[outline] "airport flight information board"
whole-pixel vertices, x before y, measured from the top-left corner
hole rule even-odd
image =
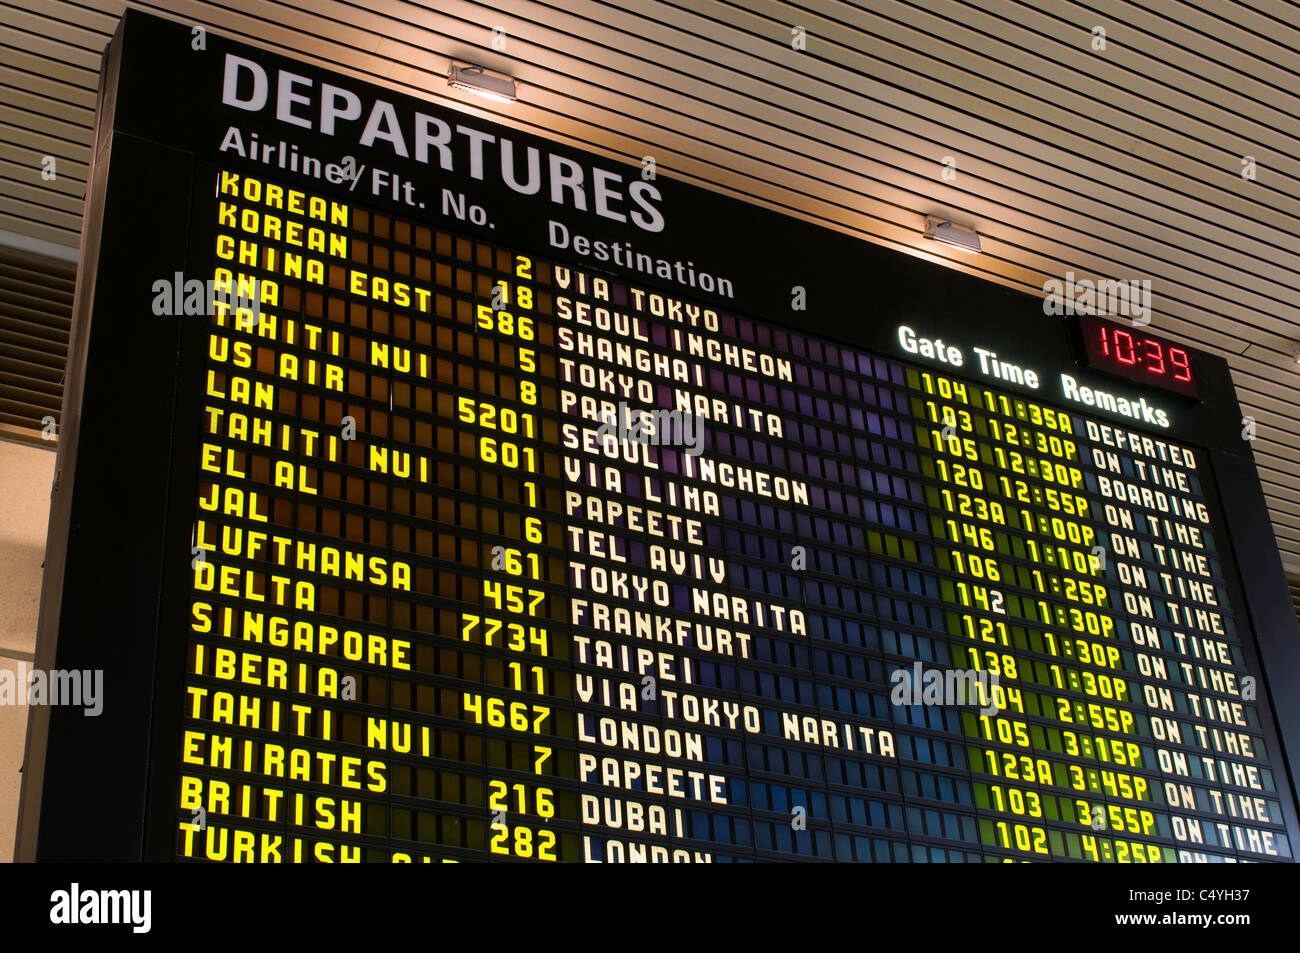
[[[1292,861],[1296,803],[1286,759],[1293,713],[1271,684],[1295,662],[1267,560],[1268,528],[1225,365],[1123,320],[1045,315],[1041,302],[666,180],[212,37],[188,96],[209,104],[177,120],[157,77],[184,58],[185,29],[131,13],[115,43],[116,105],[102,214],[102,254],[85,366],[72,493],[124,494],[98,530],[70,516],[63,590],[43,609],[43,650],[62,662],[104,658],[108,706],[116,685],[146,703],[125,710],[94,756],[129,765],[99,824],[119,824],[116,859],[294,862],[962,861],[1200,862]],[[78,856],[53,779],[88,745],[85,725],[51,716],[42,797],[25,793],[32,856]],[[103,437],[89,422],[111,393],[162,402],[153,425]],[[77,554],[131,519],[138,551],[117,551],[136,588],[107,596],[112,569]],[[105,598],[131,601],[119,632],[84,633]],[[143,216],[156,224],[148,254],[122,244]],[[102,477],[133,440],[132,473]],[[115,662],[105,638],[131,643]]]

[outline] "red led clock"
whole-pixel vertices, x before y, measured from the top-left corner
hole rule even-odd
[[[1188,349],[1167,340],[1146,333],[1142,328],[1109,322],[1090,315],[1080,315],[1079,322],[1085,348],[1087,366],[1190,397],[1198,397],[1192,356]]]

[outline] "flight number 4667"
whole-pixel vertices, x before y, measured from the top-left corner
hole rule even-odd
[[[476,723],[494,727],[508,727],[515,731],[541,733],[551,713],[550,707],[521,702],[507,702],[502,699],[465,692],[462,701],[464,712],[472,717]]]

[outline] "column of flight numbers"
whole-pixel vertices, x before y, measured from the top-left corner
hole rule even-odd
[[[407,274],[430,286],[423,298],[417,285],[415,307],[429,316],[395,315],[395,342],[374,355],[374,364],[393,369],[394,437],[411,445],[419,463],[404,464],[434,491],[393,491],[394,545],[416,553],[417,593],[431,598],[409,607],[396,604],[400,624],[416,631],[418,670],[436,677],[416,685],[414,705],[407,687],[393,704],[437,715],[434,732],[422,726],[421,742],[437,769],[394,777],[394,794],[409,798],[393,811],[395,836],[414,842],[394,857],[400,861],[436,859],[421,851],[428,841],[461,849],[470,857],[481,851],[503,852],[499,826],[509,796],[523,803],[533,792],[499,775],[502,769],[538,763],[532,745],[522,752],[517,733],[533,724],[534,704],[503,698],[510,675],[525,675],[516,652],[547,650],[546,627],[510,620],[513,611],[527,612],[520,587],[508,588],[512,573],[522,573],[521,538],[537,536],[537,523],[524,524],[502,501],[521,502],[521,483],[500,470],[525,463],[529,455],[520,434],[537,433],[526,404],[508,408],[500,398],[536,400],[539,393],[509,374],[498,374],[498,357],[508,345],[488,333],[486,315],[476,302],[490,299],[473,267],[487,249],[468,240],[422,226],[362,212],[376,239],[370,265],[396,273],[392,278],[372,269],[357,286],[394,292]],[[520,855],[534,844],[531,833],[517,835]],[[541,791],[540,810],[551,811],[551,792]],[[447,720],[474,730],[445,730]],[[514,314],[495,325],[513,327]],[[512,368],[518,361],[502,356],[501,362]],[[504,535],[514,546],[493,542]]]
[[[1008,650],[1009,640],[1005,636],[1005,596],[1001,589],[1002,573],[996,556],[993,526],[1006,525],[1004,505],[984,494],[986,475],[975,465],[980,459],[974,443],[975,428],[966,384],[909,369],[907,374],[914,417],[918,420],[917,443],[936,452],[935,459],[922,458],[922,472],[943,482],[940,488],[926,487],[927,503],[942,516],[931,516],[938,567],[963,577],[957,583],[945,578],[940,587],[944,603],[962,607],[960,621],[972,638],[979,629],[990,646],[970,650],[955,644],[951,653],[954,665],[969,664],[974,670],[996,674],[1000,681],[993,689],[976,682],[966,699],[944,698],[945,702],[981,706],[978,729],[973,730],[969,711],[962,711],[962,733],[981,742],[998,732],[1027,746],[1027,733],[1015,740],[1015,728],[1001,717],[990,718],[982,712],[992,703],[996,712],[1024,713],[1018,661]],[[975,781],[976,805],[987,811],[1041,817],[1041,795],[1037,790]],[[1027,757],[1010,756],[1005,765],[971,765],[976,774],[1002,775],[1037,787],[1035,772],[1050,770]],[[991,837],[989,820],[980,819],[981,841],[986,846],[1008,846]],[[1014,832],[1023,838],[1022,849],[1031,850],[1031,829],[1018,824]],[[998,757],[995,751],[971,748],[970,760]],[[1001,820],[997,832],[1007,839],[1013,836]],[[970,611],[972,603],[982,612],[979,618]]]
[[[1102,804],[1103,795],[1148,800],[1147,783],[1124,770],[1141,763],[1140,747],[1127,737],[1138,729],[1132,712],[1109,702],[1133,700],[1131,684],[1119,675],[1119,651],[1105,641],[1115,638],[1107,588],[1095,580],[1101,569],[1092,548],[1097,542],[1077,465],[1078,446],[1071,417],[1018,398],[924,372],[909,371],[914,413],[928,425],[918,430],[918,441],[936,453],[922,465],[940,483],[927,489],[936,537],[950,544],[938,552],[940,567],[957,576],[941,583],[945,601],[961,610],[947,613],[949,634],[967,640],[967,649],[954,651],[954,659],[998,676],[995,714],[963,712],[964,733],[979,743],[969,750],[972,772],[998,779],[975,784],[979,807],[1011,817],[980,822],[985,847],[1032,857],[1089,859],[1100,840],[1116,853],[1142,860],[1169,859],[1151,844],[1101,839],[1094,832],[1113,830],[1129,835],[1150,835],[1155,820],[1146,809]],[[1053,795],[1048,788],[1066,789],[1068,796]]]
[[[562,564],[555,555],[562,545],[562,526],[546,519],[558,506],[560,463],[555,451],[557,425],[546,413],[556,409],[553,326],[545,319],[547,265],[482,243],[475,243],[478,263],[475,321],[482,356],[499,370],[496,387],[457,399],[458,420],[473,429],[486,517],[491,505],[499,515],[499,526],[483,528],[482,611],[461,614],[462,639],[484,646],[484,693],[465,692],[462,701],[466,715],[498,732],[488,732],[488,848],[490,855],[548,862],[576,859],[577,838],[551,819],[574,820],[577,815],[576,793],[554,779],[572,776],[572,752],[555,744],[556,738],[572,738],[572,712],[555,701],[571,697],[567,644],[555,624],[565,613]]]
[[[269,192],[262,182],[221,174],[216,284],[256,289],[257,312],[229,310],[218,300],[208,336],[200,499],[195,534],[195,587],[189,655],[188,716],[218,726],[216,732],[185,731],[180,804],[194,815],[182,828],[181,856],[234,861],[360,860],[363,805],[373,822],[376,805],[359,797],[386,791],[386,766],[382,761],[339,752],[341,720],[333,702],[340,698],[343,671],[319,657],[339,654],[339,627],[317,622],[319,613],[385,620],[384,597],[328,585],[348,575],[341,566],[360,554],[328,532],[332,546],[307,541],[297,528],[303,511],[328,512],[318,505],[334,485],[313,464],[342,455],[337,438],[303,423],[299,404],[308,382],[334,398],[343,388],[343,370],[329,358],[338,354],[338,339],[302,315],[303,290],[287,279],[289,274],[321,284],[327,269],[322,259],[296,256],[284,245],[309,234],[338,255],[345,246],[342,236],[311,220],[326,204],[301,205],[296,217],[283,215],[283,192]],[[387,586],[397,581],[386,560],[351,581]],[[346,210],[336,205],[329,225],[346,225]],[[329,839],[301,837],[302,831],[329,832]],[[349,533],[349,541],[369,542],[365,531]],[[190,771],[226,775],[221,778],[190,776]],[[234,825],[207,824],[208,814]],[[238,696],[220,689],[238,684]]]
[[[394,793],[412,798],[393,811],[395,836],[415,842],[394,856],[399,861],[434,859],[419,851],[429,841],[464,850],[456,856],[501,855],[549,859],[555,848],[552,832],[528,828],[564,811],[571,794],[536,784],[538,775],[562,774],[572,760],[542,737],[555,724],[562,733],[565,715],[528,689],[539,684],[548,692],[565,687],[545,665],[562,661],[545,616],[553,599],[538,596],[537,586],[555,570],[538,557],[546,533],[559,534],[541,518],[548,497],[538,474],[548,465],[539,440],[547,435],[537,411],[554,405],[554,394],[533,377],[546,369],[532,338],[536,332],[531,315],[518,313],[517,299],[531,303],[532,289],[515,296],[511,282],[525,262],[509,263],[503,251],[421,225],[359,211],[377,238],[371,263],[396,276],[361,271],[352,292],[403,296],[403,304],[428,316],[395,315],[396,341],[374,355],[373,364],[393,369],[394,436],[412,442],[418,462],[407,466],[435,491],[393,489],[394,546],[415,551],[417,593],[431,598],[409,606],[394,600],[399,624],[414,631],[420,672],[437,676],[414,687],[417,710],[436,713],[437,729],[424,742],[438,769],[395,778]],[[485,270],[511,275],[502,288]],[[441,728],[446,718],[474,730]],[[408,291],[405,276],[413,276],[420,283]],[[506,822],[516,815],[541,821]]]

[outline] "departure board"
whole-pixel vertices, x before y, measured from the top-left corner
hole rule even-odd
[[[81,488],[111,459],[86,422],[109,392],[162,400],[156,429],[114,439],[154,443],[136,459],[122,508],[99,517],[144,539],[132,601],[139,622],[117,667],[146,697],[99,756],[147,767],[102,808],[118,858],[248,862],[1214,862],[1292,861],[1296,804],[1286,761],[1295,711],[1274,687],[1291,672],[1275,556],[1225,363],[1114,320],[1047,317],[1037,301],[721,197],[691,258],[664,256],[653,237],[705,193],[563,149],[474,118],[468,178],[485,179],[485,142],[512,143],[510,211],[372,164],[360,146],[335,181],[309,136],[289,148],[275,119],[329,136],[350,121],[366,146],[436,163],[457,113],[427,105],[404,135],[409,106],[388,92],[210,36],[197,91],[156,89],[189,34],[178,26],[129,13],[118,40],[121,73],[103,228],[106,242],[152,189],[153,242],[200,286],[198,315],[157,317],[172,292],[152,250],[130,279],[102,264],[91,332],[74,473]],[[64,661],[109,655],[73,634],[78,614],[102,611],[73,526],[59,613],[45,610]],[[1177,379],[1169,388],[1103,365],[1097,342],[1153,342]],[[28,834],[50,856],[76,853],[52,794]],[[84,724],[51,721],[44,790],[71,752],[88,747]],[[168,112],[185,95],[218,99],[217,120]],[[579,213],[602,215],[608,242],[582,238]],[[165,323],[152,353],[108,365]],[[542,213],[521,198],[546,193],[572,208]]]

